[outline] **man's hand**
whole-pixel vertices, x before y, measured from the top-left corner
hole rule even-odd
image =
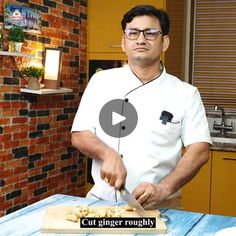
[[[134,196],[144,208],[152,208],[152,206],[154,206],[160,203],[168,197],[168,192],[167,187],[161,184],[153,184],[145,182],[144,182],[140,184],[134,189],[133,193]]]
[[[81,131],[77,132],[73,132],[71,141],[73,146],[81,151],[83,154],[95,159],[101,161],[101,168],[100,173],[102,178],[108,183],[113,186],[117,189],[121,188],[122,184],[125,184],[127,173],[126,169],[123,162],[122,157],[116,151],[106,144],[90,131]]]
[[[101,178],[103,178],[106,182],[115,187],[115,189],[120,189],[123,184],[125,184],[126,176],[127,176],[127,172],[123,162],[122,158],[117,152],[112,149],[108,149],[108,150],[105,155],[102,159],[102,163],[100,172],[101,174]]]
[[[208,161],[209,153],[209,144],[204,142],[195,143],[190,145],[186,147],[186,150],[173,171],[171,172],[157,184],[141,183],[134,189],[133,194],[144,207],[148,208],[152,208],[156,203],[156,205],[162,202],[175,193],[180,189],[197,174],[201,167]]]

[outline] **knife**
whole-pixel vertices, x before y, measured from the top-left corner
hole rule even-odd
[[[141,205],[127,189],[123,186],[122,186],[120,190],[120,196],[122,200],[128,204],[128,206],[135,210],[135,211],[138,215],[143,217],[144,215],[145,217],[146,213],[144,209]]]

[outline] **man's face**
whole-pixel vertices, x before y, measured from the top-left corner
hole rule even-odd
[[[134,63],[150,64],[152,63],[160,60],[160,56],[161,52],[163,52],[167,50],[169,44],[169,40],[168,36],[163,36],[162,34],[158,34],[155,40],[146,40],[142,32],[141,31],[137,39],[133,40],[128,39],[125,35],[123,36],[122,41],[122,47],[123,51],[125,51],[128,57],[128,60]],[[153,29],[159,30],[162,32],[160,24],[157,18],[150,16],[136,16],[131,22],[126,24],[126,30],[129,29],[140,29],[138,30]]]

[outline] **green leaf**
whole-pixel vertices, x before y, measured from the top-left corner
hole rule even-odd
[[[23,74],[22,75],[29,77],[34,77],[38,79],[44,75],[44,69],[43,67],[31,66],[26,66],[28,67],[24,67],[19,71]]]
[[[25,37],[24,32],[22,27],[15,25],[11,27],[9,31],[9,39],[10,41],[19,42],[23,42],[25,41]]]

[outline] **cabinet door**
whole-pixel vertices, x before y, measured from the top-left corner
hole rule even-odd
[[[116,1],[106,0],[89,0],[88,3],[88,46],[89,44],[88,51],[90,53],[122,53],[121,44],[121,40],[123,33],[121,27],[121,21],[124,15],[128,10],[136,5],[140,4],[144,4],[144,0],[129,0],[131,1],[123,0]],[[150,0],[145,2],[145,4],[151,4],[159,8],[165,8],[164,4],[165,0]]]
[[[210,201],[210,189],[211,167],[211,154],[210,152],[210,157],[208,162],[203,166],[195,177],[188,183],[182,188],[182,206],[184,210],[192,211],[197,212],[209,213]]]
[[[232,216],[236,216],[236,152],[226,152],[214,151],[212,159],[212,184],[211,189],[212,187],[211,194],[211,213],[215,214],[219,214]]]

